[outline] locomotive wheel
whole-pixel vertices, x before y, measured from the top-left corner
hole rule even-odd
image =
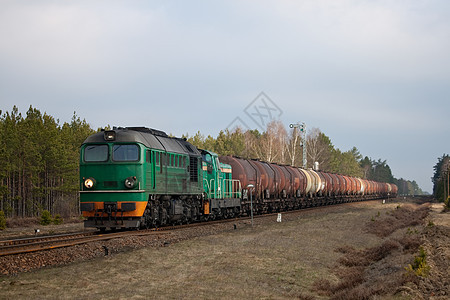
[[[160,209],[160,216],[159,225],[166,225],[168,220],[168,216],[166,208],[162,207]]]
[[[149,208],[146,208],[144,212],[144,220],[142,225],[142,228],[149,229],[152,227],[153,223],[152,217],[151,216],[151,212]]]

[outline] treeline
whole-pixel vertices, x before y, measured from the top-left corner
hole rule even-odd
[[[342,151],[333,145],[330,138],[318,129],[314,128],[308,132],[306,142],[302,140],[300,131],[294,129],[286,130],[285,126],[279,121],[271,121],[264,133],[257,130],[244,130],[237,128],[231,131],[227,130],[221,131],[215,139],[211,136],[205,137],[199,130],[194,136],[184,135],[191,143],[200,148],[210,150],[222,155],[233,155],[245,158],[296,166],[302,166],[303,156],[301,145],[307,144],[307,168],[312,168],[315,162],[319,162],[319,169],[328,172],[337,173],[382,182],[395,183],[399,188],[399,194],[410,195],[419,195],[424,194],[415,181],[394,178],[390,168],[386,161],[372,159],[362,155],[356,147],[346,151]]]
[[[78,167],[79,163],[79,148],[84,139],[93,132],[89,125],[74,114],[71,122],[60,125],[58,120],[30,106],[24,118],[15,105],[11,112],[0,112],[0,211],[4,212],[7,217],[19,216],[26,217],[36,216],[46,209],[53,214],[74,215],[79,214],[78,205],[79,175]]]
[[[415,181],[406,180],[402,178],[398,179],[394,178],[394,183],[398,186],[400,195],[429,195],[429,193],[424,193],[419,186]]]
[[[0,112],[0,210],[8,217],[31,217],[40,215],[45,209],[53,215],[58,214],[64,216],[79,215],[79,147],[88,136],[95,132],[86,121],[81,119],[74,114],[70,123],[60,124],[58,120],[30,106],[24,117],[15,106],[11,112]],[[186,136],[190,142],[200,148],[208,149],[222,155],[233,155],[248,158],[254,158],[266,161],[298,166],[302,165],[301,143],[306,143],[308,167],[312,167],[314,162],[319,162],[320,170],[398,184],[401,194],[421,194],[420,190],[415,182],[394,178],[386,161],[377,161],[362,156],[355,147],[346,152],[336,149],[328,137],[318,129],[314,129],[309,132],[306,142],[301,140],[300,133],[293,130],[287,131],[281,122],[276,121],[269,124],[266,131],[248,130],[221,131],[216,138],[203,136],[200,132],[191,137]]]
[[[450,207],[449,198],[450,191],[449,193],[450,183],[449,184],[450,176],[450,156],[447,154],[443,154],[442,157],[438,157],[438,161],[434,167],[434,174],[432,178],[433,186],[433,193],[434,197],[440,201],[445,202]]]

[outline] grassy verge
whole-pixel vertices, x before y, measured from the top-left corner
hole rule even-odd
[[[395,292],[393,285],[402,283],[396,281],[397,272],[404,274],[406,266],[411,263],[416,247],[414,240],[419,236],[413,225],[400,222],[401,226],[386,236],[370,233],[366,223],[382,227],[384,217],[400,219],[395,212],[398,204],[384,204],[371,202],[326,208],[314,211],[303,212],[296,217],[284,218],[282,223],[277,223],[275,218],[268,220],[257,219],[253,228],[248,224],[223,233],[187,240],[164,247],[148,248],[114,254],[103,258],[21,274],[17,276],[0,278],[0,292],[3,298],[41,298],[158,299],[330,299],[363,299],[372,295],[384,295]]]

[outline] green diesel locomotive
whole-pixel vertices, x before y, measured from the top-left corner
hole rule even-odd
[[[217,154],[204,150],[200,150],[183,139],[170,137],[162,131],[141,127],[127,127],[99,132],[87,138],[81,146],[80,155],[80,208],[86,220],[85,227],[95,227],[100,229],[133,228],[146,228],[177,223],[184,223],[222,216],[234,216],[240,212],[240,190],[239,181],[231,179],[231,166],[219,162]]]

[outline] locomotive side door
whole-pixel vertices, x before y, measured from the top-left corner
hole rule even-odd
[[[151,152],[151,158],[152,162],[151,167],[151,172],[152,174],[151,181],[149,181],[149,184],[155,193],[157,193],[161,190],[162,186],[161,187],[162,181],[162,174],[161,157],[161,153],[157,151],[153,150]]]
[[[146,153],[146,187],[148,190],[152,190],[154,192],[156,188],[156,175],[157,177],[156,168],[157,161],[156,157],[157,153],[154,152],[156,151],[151,150],[147,150]]]
[[[148,158],[147,156],[147,162],[151,163],[147,166],[147,180],[149,188],[153,190],[154,191],[156,187],[156,158],[155,151],[151,150],[147,151]]]
[[[156,155],[155,151],[152,150],[151,153],[151,171],[152,175],[151,179],[152,185],[152,189],[155,190],[156,188],[156,175],[157,177],[156,170]]]

